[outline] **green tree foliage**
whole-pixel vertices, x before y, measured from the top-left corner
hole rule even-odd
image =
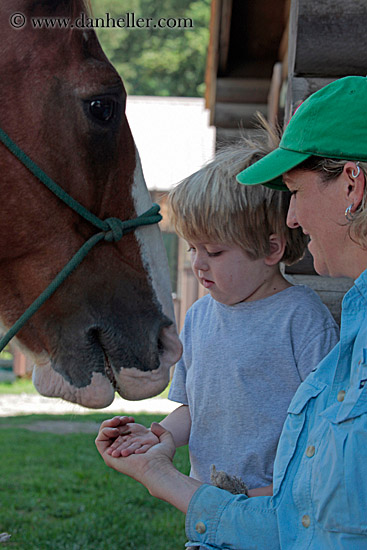
[[[139,18],[151,18],[150,28],[112,27],[111,22],[103,28],[99,25],[96,30],[105,52],[123,79],[127,92],[132,95],[184,96],[188,97],[203,96],[205,87],[204,82],[205,68],[209,36],[210,0],[163,0],[157,3],[150,0],[92,0],[93,16],[107,22],[106,14],[115,19],[124,18],[127,23],[127,16],[131,22],[133,13],[135,21]],[[172,28],[159,28],[157,21],[163,17]]]

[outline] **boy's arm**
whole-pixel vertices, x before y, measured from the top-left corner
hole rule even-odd
[[[184,445],[188,444],[191,428],[191,417],[188,405],[182,405],[171,413],[162,421],[160,423],[165,429],[170,432],[173,438],[176,448]]]
[[[124,416],[123,418],[125,429],[124,433],[119,434],[109,447],[106,453],[113,457],[126,457],[132,454],[139,454],[147,452],[153,446],[159,443],[159,439],[151,430],[140,424],[135,424],[131,417],[128,424]],[[167,431],[171,431],[176,447],[184,445],[188,443],[191,425],[191,420],[188,406],[182,405],[169,414],[161,423]]]

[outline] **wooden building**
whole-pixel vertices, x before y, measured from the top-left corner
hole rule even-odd
[[[278,82],[282,80],[280,60],[285,58],[289,8],[289,0],[225,0],[212,0],[210,31],[210,42],[208,52],[206,78],[206,103],[211,113],[211,123],[216,127],[218,144],[237,138],[240,131],[250,134],[254,131],[254,116],[257,111],[268,117],[269,113],[269,94],[273,79]]]
[[[211,114],[211,123],[217,128],[217,141],[237,136],[241,128],[251,132],[254,127],[254,114],[257,110],[268,116],[270,122],[286,123],[297,105],[312,93],[333,80],[348,75],[367,75],[367,39],[365,28],[367,21],[367,4],[365,0],[279,0],[212,0],[211,24],[206,77],[206,102]]]

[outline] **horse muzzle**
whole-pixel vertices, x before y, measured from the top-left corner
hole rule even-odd
[[[163,391],[169,382],[170,367],[178,361],[182,352],[182,346],[177,336],[175,326],[171,324],[167,326],[161,326],[154,336],[146,333],[140,344],[123,337],[116,338],[114,333],[93,326],[87,331],[83,343],[80,339],[78,347],[72,342],[68,353],[63,353],[48,362],[36,365],[33,375],[33,382],[40,394],[50,397],[58,397],[91,408],[104,408],[111,404],[116,392],[122,397],[129,400],[139,400],[156,395]],[[88,368],[80,369],[80,360]],[[146,348],[144,353],[135,346]]]

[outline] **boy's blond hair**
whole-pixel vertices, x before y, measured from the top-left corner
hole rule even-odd
[[[281,261],[289,265],[302,258],[306,245],[306,238],[300,228],[292,229],[287,227],[286,220],[290,197],[290,193],[270,189],[261,185],[247,186],[237,183],[236,178],[237,174],[261,158],[276,146],[278,138],[267,128],[268,142],[255,142],[242,138],[234,144],[220,149],[213,160],[198,171],[182,181],[169,193],[168,200],[174,225],[178,234],[187,241],[214,242],[239,245],[252,259],[264,258],[270,254],[269,235],[276,234],[285,238],[286,244],[285,251]]]

